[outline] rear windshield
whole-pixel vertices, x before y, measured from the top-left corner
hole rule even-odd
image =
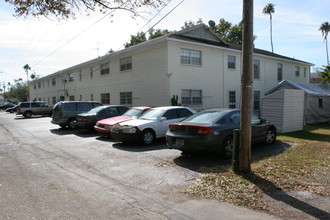
[[[185,119],[184,121],[187,122],[194,122],[208,124],[216,122],[218,119],[224,115],[224,112],[222,112],[216,111],[212,112],[206,111],[208,112],[200,112]]]

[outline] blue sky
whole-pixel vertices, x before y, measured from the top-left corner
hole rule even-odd
[[[13,16],[13,6],[1,0],[0,5],[0,26],[1,30],[0,53],[0,84],[4,82],[11,82],[15,79],[21,78],[26,81],[26,76],[22,67],[27,63],[32,67],[32,71],[41,76],[45,76],[52,73],[89,60],[105,54],[111,49],[116,50],[123,49],[123,45],[130,39],[130,35],[134,35],[139,31],[146,31],[153,25],[160,21],[155,27],[157,29],[180,30],[185,21],[196,21],[200,18],[207,24],[209,20],[213,20],[217,23],[222,18],[236,25],[242,18],[242,10],[243,0],[185,0],[180,4],[181,0],[173,0],[155,17],[156,12],[143,14],[144,19],[140,18],[132,19],[129,13],[121,11],[115,12],[111,17],[96,13],[87,16],[83,14],[77,14],[77,18],[63,21],[59,21],[53,18],[39,17],[17,18]],[[283,55],[312,63],[319,68],[326,64],[326,56],[325,43],[319,28],[322,23],[326,21],[330,22],[330,0],[265,0],[254,0],[254,35],[258,36],[255,42],[255,47],[271,51],[269,31],[269,16],[262,14],[262,9],[267,4],[272,2],[275,6],[275,12],[273,16],[273,34],[274,52]],[[162,20],[160,19],[179,4],[176,9]]]

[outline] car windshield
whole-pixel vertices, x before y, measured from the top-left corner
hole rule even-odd
[[[140,119],[149,120],[156,120],[162,116],[164,112],[164,110],[162,109],[150,109],[141,116]]]
[[[204,112],[200,112],[185,119],[184,122],[193,122],[207,124],[213,123],[219,119],[219,118],[225,114],[223,111],[206,111]]]
[[[93,114],[97,113],[103,109],[104,109],[104,106],[99,106],[97,107],[96,107],[87,112],[89,114]]]
[[[140,109],[132,108],[130,109],[123,114],[123,116],[136,117],[137,117],[141,114],[142,110]]]

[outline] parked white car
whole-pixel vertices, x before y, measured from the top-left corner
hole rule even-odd
[[[157,138],[165,137],[169,124],[172,123],[178,122],[197,112],[192,109],[187,107],[177,106],[168,106],[166,107],[159,107],[153,108],[144,113],[140,118],[120,123],[114,126],[111,131],[111,137],[116,140],[123,142],[140,142],[143,144],[148,145],[152,143]]]

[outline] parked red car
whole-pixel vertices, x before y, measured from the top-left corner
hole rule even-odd
[[[119,123],[134,119],[139,117],[140,116],[145,112],[151,108],[152,107],[143,106],[139,106],[141,107],[133,107],[131,108],[121,116],[112,117],[98,121],[94,127],[94,128],[96,131],[104,136],[111,137],[111,136],[110,132],[113,126]]]

